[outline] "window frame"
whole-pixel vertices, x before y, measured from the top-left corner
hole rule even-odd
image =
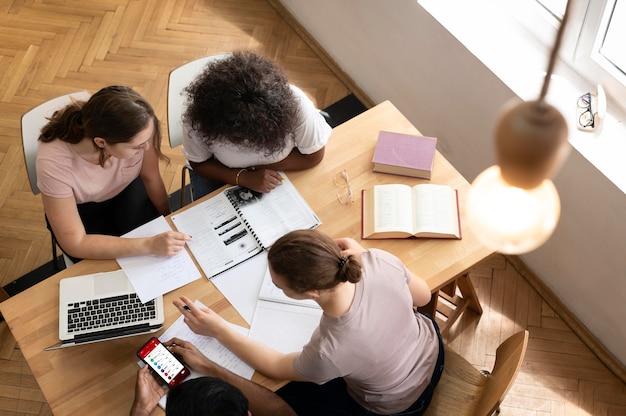
[[[612,102],[612,106],[617,106],[622,113],[626,112],[626,76],[599,52],[610,15],[608,10],[613,8],[617,0],[569,0],[574,2],[571,7],[560,53],[560,58],[578,74],[592,84],[601,84]],[[544,20],[550,13],[545,11]]]

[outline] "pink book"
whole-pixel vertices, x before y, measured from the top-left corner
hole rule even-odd
[[[374,153],[373,160],[373,172],[387,173],[430,179],[436,150],[437,138],[385,131],[380,131]]]

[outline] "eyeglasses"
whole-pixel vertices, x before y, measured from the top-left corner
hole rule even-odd
[[[337,198],[339,202],[345,205],[349,204],[354,202],[353,193],[349,181],[347,170],[343,170],[334,176],[334,184],[342,189],[340,191],[337,195]]]
[[[577,105],[579,109],[578,122],[579,126],[583,128],[593,128],[595,124],[595,116],[592,111],[591,100],[591,93],[587,93],[578,98]]]

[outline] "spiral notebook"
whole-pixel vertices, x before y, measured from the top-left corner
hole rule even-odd
[[[320,220],[284,173],[280,172],[284,182],[269,193],[260,193],[238,186],[228,188],[218,194],[199,203],[173,216],[172,221],[177,229],[192,236],[192,241],[188,242],[188,247],[207,277],[211,278],[268,249],[278,238],[293,230],[315,228],[321,224]]]

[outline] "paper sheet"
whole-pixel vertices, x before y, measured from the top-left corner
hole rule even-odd
[[[215,277],[211,280],[217,288],[247,322],[250,326],[255,311],[261,286],[267,266],[267,252],[262,252],[256,256]]]
[[[190,342],[196,346],[204,355],[217,364],[246,379],[250,380],[254,372],[254,369],[241,360],[233,353],[214,338],[196,334],[184,323],[184,316],[181,315],[159,338],[163,343],[175,337]],[[230,324],[231,327],[246,336],[249,330],[234,324]],[[166,405],[167,394],[159,400],[159,404],[164,410]],[[190,375],[186,380],[196,378],[203,375],[192,370]],[[201,302],[197,301],[193,303],[199,307],[206,307]]]
[[[254,315],[248,336],[265,344],[283,353],[287,353],[301,351],[303,346],[310,340],[312,334],[319,324],[323,311],[319,309],[303,306],[297,306],[281,303],[259,300]]]
[[[201,274],[193,262],[187,250],[181,250],[177,255],[170,257],[144,256],[135,256],[116,259],[118,263],[125,273],[143,303],[183,286],[201,277]],[[163,216],[161,216],[122,236],[131,238],[150,237],[168,231],[173,231]]]

